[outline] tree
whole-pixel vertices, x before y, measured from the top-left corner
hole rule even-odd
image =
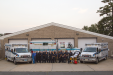
[[[111,23],[112,23],[110,18],[109,17],[105,17],[103,18],[99,21],[97,26],[98,30],[99,33],[102,34],[108,35],[112,35],[112,28]]]
[[[93,32],[97,32],[96,33],[98,32],[97,24],[92,24],[90,27],[86,26],[85,26],[81,29]]]
[[[88,26],[85,26],[81,29],[86,30],[90,29],[89,28]]]
[[[0,36],[3,36],[3,34],[0,34]]]
[[[97,26],[99,30],[99,33],[107,35],[113,36],[113,0],[103,0],[100,2],[106,3],[108,4],[104,6],[99,8],[99,10],[97,10],[97,13],[100,13],[100,16],[106,16],[104,17],[99,21]]]

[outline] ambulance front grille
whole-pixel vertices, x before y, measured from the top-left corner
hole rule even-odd
[[[23,55],[25,56],[21,56],[21,58],[29,58],[31,56],[27,55]]]
[[[82,55],[82,57],[91,57],[91,55]]]

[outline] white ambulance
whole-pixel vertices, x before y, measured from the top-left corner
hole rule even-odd
[[[5,57],[7,60],[8,61],[13,61],[16,66],[17,62],[27,62],[32,63],[31,53],[29,52],[28,51],[28,45],[26,44],[12,44],[6,43],[5,46]]]
[[[70,49],[72,53],[73,52],[74,53],[76,51],[80,51],[80,48],[73,48],[72,44],[68,43],[70,44],[64,43],[59,43],[56,41],[51,40],[49,41],[44,41],[46,42],[42,41],[30,41],[30,50],[34,52],[39,51],[43,51],[47,50],[47,51],[51,50],[52,51],[56,50],[57,51],[62,50],[63,51],[67,50],[69,53]]]
[[[108,47],[108,43],[93,43],[91,44],[86,44],[85,43],[86,47],[83,51],[82,49],[82,52],[80,56],[80,61],[81,63],[86,62],[95,62],[96,64],[101,60],[105,59],[106,60],[108,56],[108,49],[109,51]]]

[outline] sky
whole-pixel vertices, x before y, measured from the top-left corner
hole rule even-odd
[[[0,33],[11,33],[23,30],[34,27],[42,25],[53,22],[65,25],[82,29],[84,25],[87,26],[91,26],[89,25],[94,24],[98,22],[102,17],[99,16],[99,13],[96,13],[100,6],[101,7],[105,5],[105,4],[101,2],[103,0],[0,0]]]

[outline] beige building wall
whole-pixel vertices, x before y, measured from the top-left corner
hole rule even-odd
[[[78,47],[78,38],[97,38],[97,42],[104,42],[108,42],[109,50],[110,48],[109,55],[112,53],[110,53],[112,49],[113,52],[113,40],[101,37],[102,36],[97,36],[93,35],[80,32],[79,32],[75,30],[70,30],[68,29],[55,26],[49,26],[47,27],[32,31],[17,35],[10,37],[4,39],[4,43],[2,44],[8,43],[8,40],[11,39],[28,39],[28,43],[32,40],[30,39],[37,38],[49,38],[53,39],[58,38],[74,38],[75,42],[74,40],[75,46],[76,47]],[[5,53],[5,50],[3,46],[3,50],[2,54],[3,58],[5,58],[5,54],[4,56]],[[29,34],[29,36],[26,36],[26,34]],[[75,35],[78,34],[80,35]],[[103,38],[103,41],[102,40]]]
[[[3,47],[4,49],[3,40],[0,40],[0,46],[1,44],[0,51],[0,59],[4,58],[3,57],[3,52],[4,54],[3,49],[4,51]]]

